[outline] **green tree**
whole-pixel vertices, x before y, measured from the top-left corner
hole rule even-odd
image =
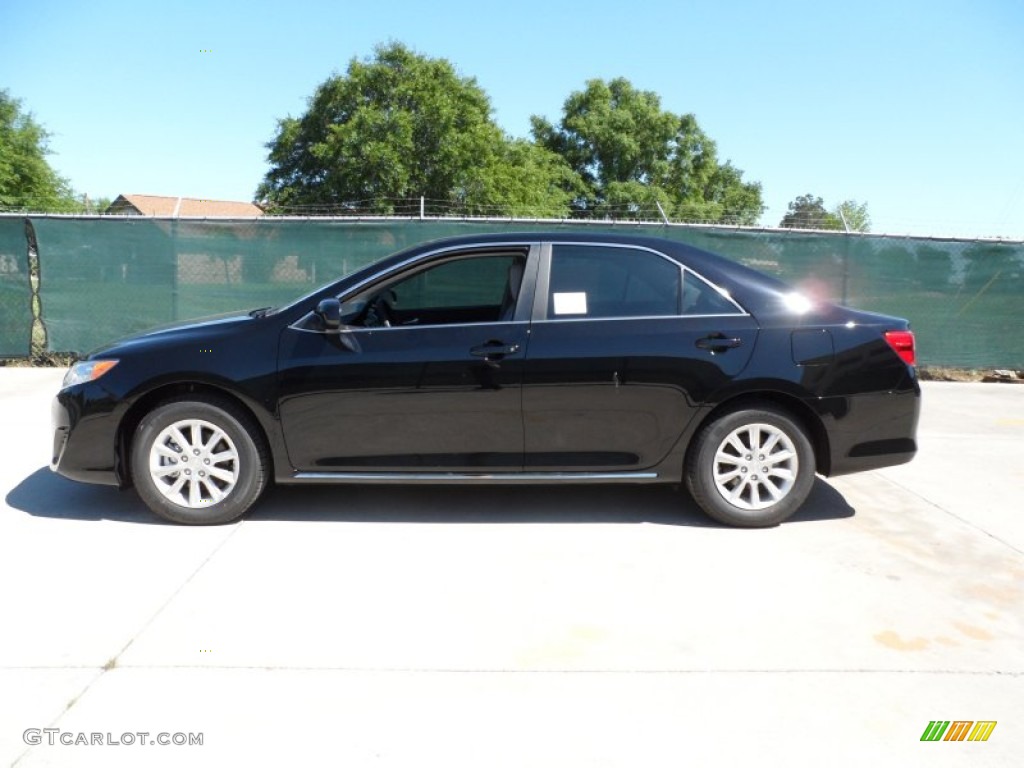
[[[822,198],[807,194],[796,198],[788,204],[788,211],[778,226],[785,228],[810,229],[858,232],[870,232],[871,223],[866,203],[858,203],[854,200],[846,200],[830,211],[826,209]]]
[[[839,219],[842,226],[849,231],[866,233],[870,232],[871,226],[870,216],[867,209],[867,203],[858,203],[854,200],[846,200],[837,206],[832,212],[833,216]]]
[[[457,191],[455,196],[463,209],[470,214],[518,215],[536,217],[562,217],[568,215],[572,198],[582,192],[583,186],[579,178],[559,156],[525,140],[505,140],[495,152],[487,158],[486,164],[468,170],[464,186]]]
[[[20,100],[12,98],[6,90],[0,90],[0,209],[25,209],[38,212],[74,212],[79,205],[67,181],[56,173],[47,161],[49,133],[35,121],[30,113],[23,112]]]
[[[826,210],[822,198],[807,194],[797,198],[788,204],[788,210],[778,226],[785,228],[832,230],[844,230],[843,224],[839,216]]]
[[[573,92],[563,104],[562,116],[558,126],[536,115],[531,118],[533,137],[538,144],[562,156],[583,181],[584,194],[574,194],[574,208],[600,215],[631,214],[659,203],[668,214],[687,220],[706,220],[753,225],[763,210],[760,183],[742,182],[742,171],[727,163],[718,162],[716,145],[700,128],[693,114],[679,115],[663,110],[657,93],[638,90],[625,78],[608,81],[597,79],[588,81],[584,90]]]
[[[112,199],[108,197],[93,197],[86,194],[82,196],[80,202],[81,212],[88,214],[101,214],[105,213],[112,203]]]
[[[398,43],[377,47],[372,60],[351,59],[345,74],[332,76],[317,88],[303,117],[280,119],[276,136],[267,145],[271,167],[257,191],[257,197],[283,209],[305,206],[367,210],[376,213],[393,213],[397,208],[418,206],[421,195],[432,205],[446,209],[456,205],[470,212],[509,215],[537,211],[547,215],[565,215],[575,182],[567,166],[557,156],[509,139],[493,121],[489,99],[474,79],[460,76],[448,60],[427,58]]]

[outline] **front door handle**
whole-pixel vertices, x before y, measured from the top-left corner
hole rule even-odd
[[[516,343],[509,344],[499,341],[490,341],[484,344],[474,347],[470,349],[470,354],[478,357],[482,357],[488,361],[501,360],[504,356],[514,354],[519,351],[520,345]]]
[[[705,337],[699,338],[695,343],[698,348],[711,351],[712,353],[723,352],[731,348],[739,347],[742,343],[742,339],[735,337],[727,337],[721,333],[714,333]]]

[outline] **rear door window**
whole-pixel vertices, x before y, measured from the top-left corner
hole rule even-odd
[[[679,265],[653,252],[632,248],[597,245],[554,245],[552,252],[547,313],[547,319],[654,317],[680,315],[682,311],[682,271]]]

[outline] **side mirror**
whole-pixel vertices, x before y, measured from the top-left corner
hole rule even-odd
[[[337,298],[325,298],[319,302],[315,310],[315,313],[322,323],[325,330],[330,331],[336,331],[340,329],[341,325],[341,305]]]

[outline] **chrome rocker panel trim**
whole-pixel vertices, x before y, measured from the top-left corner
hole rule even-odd
[[[590,472],[470,473],[448,472],[297,472],[287,478],[279,479],[279,483],[298,484],[337,483],[390,483],[394,482],[422,484],[467,483],[491,484],[512,483],[564,483],[601,481],[606,482],[642,483],[656,482],[663,479],[657,472],[626,471],[622,472]]]

